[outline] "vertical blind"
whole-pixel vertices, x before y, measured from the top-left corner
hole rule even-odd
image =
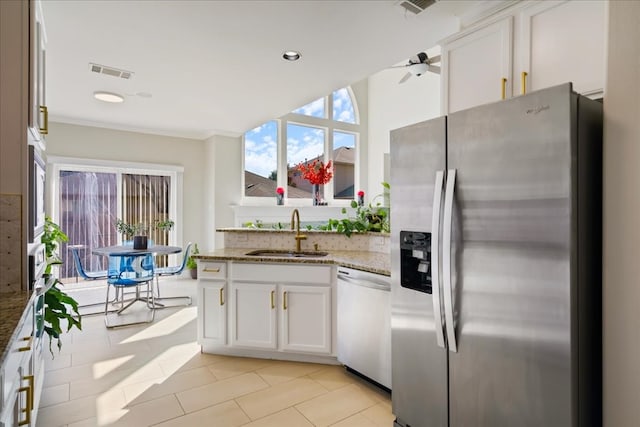
[[[143,224],[147,226],[147,235],[157,244],[169,244],[169,231],[159,230],[154,226],[157,222],[169,219],[171,177],[165,176],[121,173],[121,189],[117,184],[117,173],[102,173],[78,171],[60,171],[60,226],[70,240],[60,246],[60,253],[63,263],[60,269],[60,278],[76,277],[77,275],[69,246],[76,246],[84,268],[91,271],[106,269],[106,260],[101,256],[91,255],[94,248],[118,244],[116,224],[118,218],[129,224]],[[156,257],[157,266],[167,266],[167,256]],[[122,214],[118,215],[118,198],[122,207]]]

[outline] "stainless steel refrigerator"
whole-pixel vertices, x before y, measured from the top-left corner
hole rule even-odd
[[[392,397],[395,426],[414,427],[601,426],[601,306],[602,104],[575,94],[570,83],[515,98],[466,110],[391,131],[391,257]]]

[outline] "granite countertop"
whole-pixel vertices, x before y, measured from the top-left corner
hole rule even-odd
[[[329,251],[329,255],[322,257],[286,258],[281,257],[257,256],[248,256],[247,253],[255,250],[266,249],[264,248],[222,248],[209,253],[194,255],[193,258],[207,260],[216,260],[252,262],[287,263],[324,264],[337,265],[383,275],[390,276],[390,258],[389,254],[376,252],[362,251]]]
[[[0,362],[4,363],[9,350],[9,345],[13,337],[18,331],[24,320],[25,310],[32,301],[33,291],[20,291],[12,292],[0,293],[0,311],[2,314],[2,321],[0,324],[0,348],[2,352]]]

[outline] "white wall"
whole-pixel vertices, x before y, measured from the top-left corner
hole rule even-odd
[[[610,427],[638,426],[640,422],[640,236],[640,85],[640,2],[622,1],[610,1],[609,6],[609,30],[607,72],[604,103],[604,255],[603,324],[604,390],[604,425]]]
[[[204,223],[204,173],[207,169],[204,154],[204,145],[202,141],[174,137],[170,137],[59,123],[50,123],[50,130],[47,139],[46,156],[55,156],[148,163],[184,166],[182,199],[183,215],[181,223],[175,226],[182,227],[183,242],[178,242],[179,245],[189,241],[200,241]]]
[[[390,152],[389,137],[389,131],[400,127],[440,116],[440,76],[432,73],[427,73],[419,77],[413,76],[402,84],[397,84],[405,73],[405,69],[388,69],[369,77],[369,121],[368,174],[369,192],[370,198],[382,193],[383,189],[380,183],[389,179],[384,176],[385,165],[384,154]],[[430,57],[440,53],[436,50],[430,50],[426,52]]]
[[[205,222],[206,238],[206,246],[199,248],[204,252],[225,246],[223,233],[215,233],[215,228],[234,227],[234,215],[233,206],[238,205],[242,194],[241,180],[242,174],[242,137],[236,137],[214,136],[205,141],[206,157],[208,166],[205,172],[205,191],[207,203],[206,207],[207,211]]]

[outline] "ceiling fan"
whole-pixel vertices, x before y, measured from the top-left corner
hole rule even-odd
[[[403,76],[399,83],[403,83],[413,75],[420,76],[428,71],[438,74],[440,74],[440,66],[431,65],[440,61],[440,55],[429,58],[425,52],[421,52],[416,55],[411,57],[406,65],[393,66],[389,68],[406,68],[408,72]]]

